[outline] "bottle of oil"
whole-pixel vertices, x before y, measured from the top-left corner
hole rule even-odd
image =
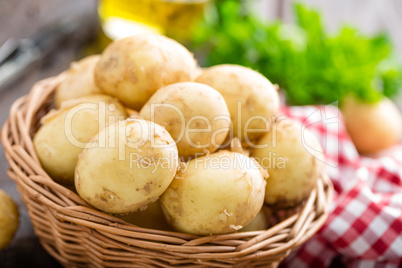
[[[167,35],[184,43],[191,33],[191,29],[202,16],[208,0],[100,0],[99,5],[99,13],[103,30],[106,36],[113,40],[143,32],[154,32]]]

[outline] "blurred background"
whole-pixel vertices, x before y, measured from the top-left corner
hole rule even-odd
[[[71,62],[92,54],[99,54],[112,40],[140,32],[158,32],[176,39],[193,51],[202,67],[222,63],[237,63],[256,69],[283,88],[289,103],[297,105],[330,103],[341,100],[344,95],[351,92],[363,101],[374,102],[384,95],[395,101],[401,110],[402,104],[401,90],[402,84],[401,58],[402,52],[402,0],[307,0],[303,1],[283,0],[234,1],[224,0],[211,1],[205,0],[183,1],[163,0],[68,0],[38,0],[34,1],[14,0],[0,0],[0,82],[0,112],[0,124],[5,123],[11,103],[28,92],[36,81],[59,73],[69,68]],[[13,183],[5,174],[8,165],[1,147],[0,160],[0,187],[10,194],[19,205],[21,216],[20,227],[12,244],[0,253],[0,264],[5,267],[58,267],[57,263],[46,254],[35,237],[26,212]],[[29,59],[17,69],[18,75],[7,73],[3,67],[18,55],[28,52]],[[1,81],[1,75],[7,75],[7,81]]]
[[[40,59],[34,62],[42,67],[29,70],[29,78],[25,76],[24,81],[37,81],[39,77],[32,74],[36,71],[45,69],[48,64],[56,63],[45,76],[53,75],[67,68],[72,60],[77,60],[91,54],[99,54],[112,40],[142,32],[155,32],[164,34],[177,40],[192,50],[202,67],[220,63],[235,63],[248,66],[261,72],[273,82],[279,84],[289,96],[288,100],[292,104],[332,103],[335,99],[340,100],[351,85],[358,89],[351,90],[363,100],[373,102],[378,99],[377,92],[382,93],[401,104],[397,89],[401,86],[400,58],[402,53],[402,35],[399,29],[402,24],[402,2],[395,0],[378,1],[374,0],[332,1],[307,0],[303,1],[289,0],[251,0],[247,1],[233,0],[140,0],[132,1],[124,0],[82,1],[38,0],[27,3],[22,1],[0,0],[0,23],[5,26],[0,31],[0,44],[4,44],[11,38],[37,38],[39,34],[48,35],[51,31],[60,33],[44,45]],[[310,99],[298,94],[307,84],[314,89]],[[345,89],[330,96],[319,91],[326,91],[326,85]],[[301,74],[294,77],[298,85],[288,77],[307,66],[308,75]],[[323,78],[322,73],[332,73],[330,77]],[[67,25],[71,25],[70,29],[65,29]]]

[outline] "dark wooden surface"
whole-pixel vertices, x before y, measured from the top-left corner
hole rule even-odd
[[[45,252],[34,234],[28,214],[24,204],[21,200],[16,188],[15,183],[8,178],[6,174],[8,164],[5,158],[3,146],[0,146],[0,188],[10,194],[19,207],[20,219],[19,227],[15,237],[10,246],[0,252],[0,267],[14,268],[21,267],[58,267],[57,263]],[[77,56],[75,49],[64,49],[62,55],[52,56],[52,60],[47,63],[42,63],[25,76],[21,82],[14,84],[5,91],[0,94],[0,123],[2,126],[8,115],[9,108],[15,100],[29,91],[34,82],[43,78],[59,73],[69,65],[69,61]]]
[[[67,68],[70,62],[83,56],[83,46],[87,45],[88,39],[95,34],[97,21],[96,8],[96,0],[71,0],[67,1],[61,0],[37,0],[33,1],[19,0],[0,0],[0,46],[9,38],[27,38],[33,35],[45,26],[57,21],[69,15],[82,16],[86,18],[71,41],[59,45],[56,50],[24,75],[18,82],[13,84],[0,94],[0,125],[2,126],[8,116],[10,106],[17,98],[28,93],[34,83],[39,80],[59,73]],[[34,234],[27,211],[16,189],[15,183],[7,177],[6,172],[8,165],[5,157],[3,148],[0,144],[0,188],[10,194],[19,207],[20,217],[19,228],[10,246],[0,251],[0,267],[6,268],[35,267],[61,267],[54,259],[45,252]]]

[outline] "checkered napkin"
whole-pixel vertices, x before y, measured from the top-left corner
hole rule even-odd
[[[284,115],[302,122],[305,127],[314,133],[321,143],[325,152],[327,169],[335,188],[335,194],[328,220],[316,235],[295,251],[280,265],[284,267],[328,267],[336,256],[347,267],[402,267],[402,144],[371,158],[359,156],[345,129],[341,114],[335,106],[322,106],[286,107],[282,108]]]

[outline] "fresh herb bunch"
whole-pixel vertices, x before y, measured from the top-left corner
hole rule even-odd
[[[372,37],[363,36],[357,30],[350,27],[344,27],[334,36],[329,35],[324,28],[320,14],[316,11],[307,8],[301,4],[295,4],[294,8],[297,21],[297,25],[287,25],[280,22],[266,23],[247,8],[246,1],[230,0],[216,0],[213,6],[194,33],[191,45],[193,50],[203,55],[203,65],[208,66],[225,63],[241,64],[257,70],[284,89],[289,103],[295,105],[320,104],[326,104],[341,100],[346,95],[351,93],[364,102],[376,102],[384,95],[391,98],[397,94],[402,85],[402,69],[394,54],[393,47],[387,36],[383,34]]]

